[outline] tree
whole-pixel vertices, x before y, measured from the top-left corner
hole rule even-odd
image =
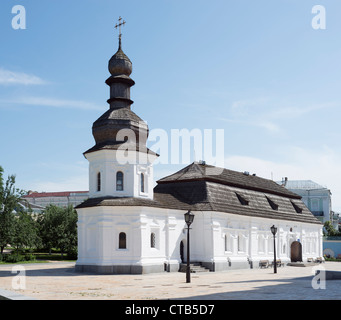
[[[18,251],[20,249],[27,248],[31,249],[34,247],[38,247],[40,243],[40,238],[38,234],[38,227],[37,222],[32,216],[31,212],[26,210],[20,210],[17,214],[14,225],[14,235],[12,240],[11,245],[16,247]]]
[[[331,222],[332,221],[326,221],[324,224],[324,230],[328,233],[325,235],[330,236],[340,236],[340,233],[336,230]]]
[[[16,208],[20,207],[19,201],[25,192],[21,190],[15,188],[15,175],[10,175],[4,184],[3,174],[4,172],[3,168],[0,165],[0,243],[1,255],[3,252],[3,250],[7,244],[10,244],[13,239],[15,231],[15,221],[14,214]]]
[[[49,254],[51,254],[51,250],[54,245],[54,240],[57,235],[54,225],[55,223],[55,216],[59,210],[60,208],[56,206],[52,205],[50,205],[45,208],[44,212],[39,215],[37,220],[38,222],[39,228],[39,232],[43,247],[49,250]]]
[[[44,212],[40,215],[38,219],[40,226],[40,236],[42,240],[43,246],[51,252],[51,248],[54,247],[60,249],[62,254],[74,251],[77,245],[77,214],[72,205],[65,208],[58,207],[54,205],[50,205],[45,208]]]

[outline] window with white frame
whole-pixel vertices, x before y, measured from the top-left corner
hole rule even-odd
[[[152,232],[151,235],[150,240],[150,244],[151,248],[155,248],[156,246],[156,236],[154,232]]]
[[[119,191],[123,191],[124,189],[124,179],[123,181],[124,177],[123,172],[119,171],[116,174],[116,190]]]
[[[143,173],[141,173],[140,176],[140,180],[141,192],[145,192],[145,178]]]
[[[259,234],[258,237],[258,252],[260,253],[264,253],[265,251],[265,241],[264,236],[263,234]]]
[[[273,253],[274,252],[274,248],[273,237],[272,235],[268,237],[268,251],[269,253]]]
[[[100,192],[101,190],[101,174],[99,171],[97,174],[97,192]]]
[[[226,233],[224,237],[224,248],[226,252],[232,252],[233,245],[232,240],[233,242],[233,239],[229,233]]]
[[[243,235],[242,234],[238,234],[237,240],[237,244],[238,252],[244,252],[245,250],[245,239]]]
[[[122,232],[121,232],[119,234],[119,249],[125,249],[127,248],[126,241],[126,233]]]

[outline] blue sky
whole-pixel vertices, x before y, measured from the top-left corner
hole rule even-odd
[[[140,0],[131,1],[85,0],[61,1],[43,0],[2,0],[0,6],[0,164],[7,174],[16,174],[17,187],[27,190],[45,191],[88,190],[88,164],[82,153],[94,145],[91,129],[92,123],[108,109],[109,88],[104,82],[108,76],[107,62],[117,49],[117,31],[113,28],[120,15],[127,22],[123,29],[123,49],[133,63],[132,77],[137,84],[132,88],[133,111],[148,123],[150,129],[161,129],[170,133],[171,129],[224,129],[224,160],[226,168],[253,173],[266,178],[277,180],[287,177],[292,180],[305,179],[312,180],[331,189],[334,210],[341,212],[341,147],[340,113],[341,101],[341,3],[333,1],[291,0],[262,1]],[[26,30],[12,29],[12,7],[17,4],[26,7]],[[326,30],[317,30],[312,27],[312,7],[317,4],[324,6],[326,13]],[[154,167],[156,180],[186,165],[159,164]]]

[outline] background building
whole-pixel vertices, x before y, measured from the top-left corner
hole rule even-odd
[[[69,205],[77,206],[89,197],[89,191],[76,191],[54,192],[37,192],[29,191],[27,195],[23,196],[23,198],[30,203],[31,207],[34,212],[38,212],[42,210],[47,206],[51,204],[61,207],[66,207]]]
[[[283,182],[277,182],[284,186],[289,190],[301,196],[302,200],[312,213],[316,217],[323,223],[327,221],[331,221],[335,229],[338,230],[339,220],[339,214],[332,211],[332,206],[331,193],[330,189],[315,182],[310,180],[289,180],[286,178],[281,181]]]

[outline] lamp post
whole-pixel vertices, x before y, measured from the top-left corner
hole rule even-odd
[[[270,228],[274,238],[274,273],[277,273],[277,268],[276,255],[276,251],[275,236],[277,232],[277,229],[274,225]]]
[[[186,283],[190,283],[191,282],[190,275],[190,241],[189,234],[190,226],[192,223],[194,219],[194,214],[192,214],[189,210],[188,212],[184,214],[185,221],[187,225],[187,259],[186,278]]]

